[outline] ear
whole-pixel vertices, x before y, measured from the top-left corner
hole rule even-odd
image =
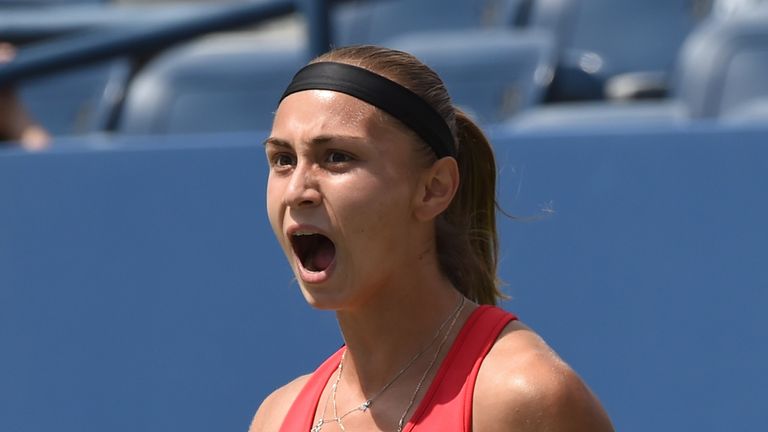
[[[424,174],[420,180],[418,192],[415,198],[414,212],[417,219],[421,221],[428,221],[434,219],[448,208],[459,187],[459,172],[457,162],[453,157],[445,157],[436,161]]]

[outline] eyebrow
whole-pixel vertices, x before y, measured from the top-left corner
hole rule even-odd
[[[262,145],[266,147],[266,146],[271,145],[279,147],[284,147],[289,148],[291,147],[289,143],[283,140],[274,137],[270,137],[263,141]]]
[[[335,135],[331,134],[329,135],[320,135],[313,138],[311,143],[314,145],[326,145],[335,141],[344,141],[361,142],[367,140],[363,137],[354,135]],[[286,141],[275,137],[268,137],[263,143],[264,146],[271,145],[279,147],[292,148],[292,145]]]

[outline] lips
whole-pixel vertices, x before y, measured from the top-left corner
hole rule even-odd
[[[325,272],[331,265],[335,259],[336,249],[334,243],[326,236],[320,233],[309,230],[297,230],[289,235],[291,246],[303,269],[311,273],[316,273]]]

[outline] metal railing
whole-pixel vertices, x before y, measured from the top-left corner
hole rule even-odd
[[[308,30],[307,54],[311,57],[326,51],[330,45],[329,0],[270,0],[244,4],[223,6],[213,13],[208,9],[199,16],[181,19],[175,22],[111,30],[94,30],[20,49],[13,62],[0,66],[0,87],[13,84],[19,81],[84,66],[108,59],[120,57],[147,57],[172,46],[209,33],[254,25],[299,12],[304,14]]]

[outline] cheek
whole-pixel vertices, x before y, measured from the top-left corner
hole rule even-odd
[[[270,176],[267,184],[266,197],[267,214],[271,225],[275,232],[279,232],[282,218],[281,216],[282,190],[279,185],[279,181],[276,181]]]
[[[361,236],[361,240],[386,235],[391,231],[402,226],[407,222],[410,206],[410,195],[407,187],[399,187],[403,183],[381,181],[372,179],[362,180],[358,179],[352,187],[345,188],[346,192],[336,207],[337,215],[340,219],[344,219],[342,224],[354,228],[353,232]]]

